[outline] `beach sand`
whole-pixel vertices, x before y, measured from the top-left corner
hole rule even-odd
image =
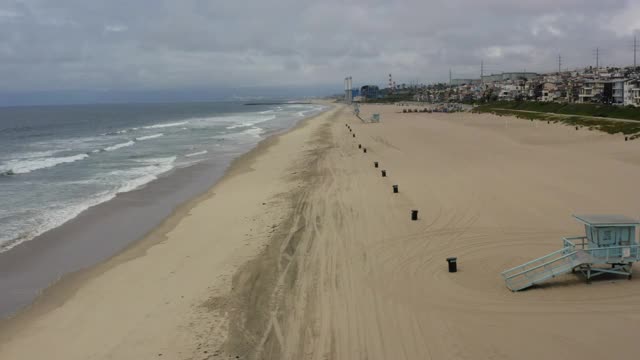
[[[286,134],[271,138],[237,161],[225,177],[206,194],[181,207],[148,237],[101,265],[66,278],[50,289],[29,309],[0,325],[0,359],[225,359],[577,359],[634,356],[634,339],[640,328],[640,280],[609,276],[587,285],[578,275],[561,276],[528,291],[513,293],[506,288],[499,272],[561,248],[561,236],[581,235],[584,229],[570,217],[574,213],[619,213],[637,217],[640,210],[634,191],[640,174],[640,141],[625,142],[623,137],[555,124],[482,114],[401,114],[402,108],[391,105],[363,105],[363,119],[380,112],[381,124],[364,124],[342,106],[307,121]],[[446,257],[458,256],[458,273],[447,273]],[[409,220],[412,209],[419,210],[419,221]],[[392,194],[393,184],[399,185],[400,193]],[[350,123],[356,137],[345,127]]]

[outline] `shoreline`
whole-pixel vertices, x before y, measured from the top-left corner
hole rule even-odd
[[[285,168],[271,169],[272,158],[269,151],[284,139],[291,139],[294,143],[307,142],[307,129],[336,112],[340,106],[330,105],[327,110],[298,122],[292,127],[262,140],[252,149],[234,160],[220,179],[204,193],[182,204],[143,238],[133,242],[124,249],[108,259],[88,268],[67,275],[44,291],[34,302],[11,317],[0,321],[0,357],[8,353],[10,358],[22,353],[29,348],[18,344],[30,336],[45,336],[46,340],[60,335],[57,330],[43,331],[42,326],[57,328],[60,323],[79,316],[78,311],[89,310],[87,323],[90,330],[100,332],[90,339],[100,343],[105,343],[105,322],[115,321],[109,314],[119,314],[119,307],[128,308],[143,307],[134,313],[141,317],[150,300],[143,301],[137,295],[120,304],[121,298],[116,297],[118,304],[112,302],[95,304],[104,300],[102,296],[90,301],[92,309],[77,308],[76,302],[102,292],[106,285],[98,284],[109,280],[110,297],[122,293],[125,298],[134,290],[146,294],[149,290],[140,289],[129,283],[113,282],[113,278],[119,279],[126,273],[141,282],[141,273],[127,269],[134,266],[146,269],[142,278],[164,276],[153,270],[166,271],[168,266],[164,260],[181,262],[202,255],[192,247],[199,244],[183,245],[172,233],[195,230],[193,226],[186,224],[193,220],[196,212],[208,211],[204,208],[223,208],[234,191],[222,193],[222,189],[244,187],[243,180],[254,182],[255,165],[263,165],[269,175],[278,179],[282,176]],[[179,301],[192,303],[178,313],[163,312],[161,317],[178,316],[173,321],[197,320],[199,326],[188,330],[195,333],[182,344],[165,349],[165,353],[174,351],[180,354],[207,347],[211,352],[220,348],[221,342],[226,340],[226,332],[216,333],[215,340],[193,343],[203,337],[202,332],[211,332],[209,322],[218,323],[217,330],[224,329],[226,316],[213,311],[210,304],[215,294],[226,295],[232,289],[231,280],[238,268],[259,254],[269,242],[269,235],[274,229],[264,224],[269,233],[262,239],[245,238],[245,244],[229,244],[229,239],[219,245],[229,249],[222,253],[217,247],[213,257],[204,262],[216,269],[213,273],[197,271],[200,281],[193,281],[192,272],[189,281],[182,281],[171,285],[176,287],[193,286],[199,290],[186,292]],[[93,348],[80,338],[88,336],[80,324],[65,329],[70,332],[80,331],[65,340],[54,340],[50,345],[64,343],[66,347],[60,350],[67,353],[60,358],[69,359],[69,347],[78,351],[77,359],[84,359]],[[276,200],[267,204],[273,222],[280,222],[279,214],[287,213],[286,205]],[[121,321],[108,328],[112,337],[122,336],[124,326]],[[162,346],[170,346],[176,336],[168,332],[159,335]],[[161,301],[156,297],[167,289],[167,284],[154,280],[155,301]],[[286,157],[276,159],[279,166],[290,165],[290,160]],[[175,247],[174,251],[164,257],[156,253],[165,251],[167,246]],[[247,230],[242,227],[233,227],[232,231],[240,229],[232,238],[237,238]],[[148,346],[141,350],[137,349],[137,345],[131,345],[126,351],[149,351]],[[283,189],[269,192],[269,198],[282,193]],[[274,180],[270,186],[280,187],[283,182]],[[176,259],[178,251],[184,251],[183,260]],[[242,197],[242,201],[254,201],[254,197]],[[127,318],[130,327],[136,324],[134,320]],[[201,287],[203,281],[216,285]],[[215,232],[224,233],[229,231],[219,228]],[[221,217],[228,215],[226,210],[222,210]],[[104,320],[95,322],[96,315]],[[127,289],[124,293],[114,288]],[[259,208],[264,208],[266,202],[262,202]],[[246,223],[242,218],[234,220]],[[147,336],[147,330],[139,336]],[[38,344],[49,341],[41,339]],[[162,306],[170,306],[168,301]],[[45,353],[55,358],[55,354]],[[198,260],[199,267],[204,264]]]
[[[49,230],[33,239],[19,244],[7,251],[0,253],[0,272],[5,276],[4,292],[17,292],[8,303],[0,304],[0,324],[27,311],[59,283],[67,281],[67,277],[76,277],[76,273],[86,271],[118,256],[153,233],[185,206],[196,206],[193,201],[208,193],[234,171],[235,165],[271,139],[293,130],[302,123],[331,109],[330,105],[326,110],[298,121],[292,126],[267,133],[265,137],[243,153],[206,161],[183,168],[176,168],[138,189],[117,195],[113,199],[89,208],[60,226]],[[31,267],[42,268],[48,267],[46,271],[40,269],[40,275],[29,277],[33,270]],[[136,224],[127,223],[130,217],[136,217]],[[69,254],[74,252],[73,261],[68,262]]]
[[[623,354],[634,350],[628,336],[612,337],[607,352],[594,341],[593,323],[600,331],[633,334],[640,328],[640,283],[620,276],[603,276],[588,286],[575,274],[561,275],[529,290],[512,294],[499,274],[504,270],[559,249],[562,236],[578,235],[585,229],[570,218],[573,213],[605,213],[638,214],[640,207],[627,195],[636,189],[635,179],[640,175],[640,145],[601,133],[484,114],[404,114],[389,106],[368,105],[361,108],[364,117],[378,112],[381,123],[363,123],[341,104],[264,143],[234,164],[233,170],[206,195],[183,208],[141,243],[89,272],[70,285],[57,307],[36,311],[0,331],[0,358],[121,359],[277,359],[328,358],[334,359],[447,358],[553,358],[580,359]],[[458,258],[458,272],[449,274],[445,259],[453,256]],[[410,219],[410,210],[419,209],[418,220]],[[391,191],[399,183],[399,193]]]

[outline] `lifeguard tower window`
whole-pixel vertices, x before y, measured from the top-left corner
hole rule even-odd
[[[621,246],[635,244],[635,228],[638,222],[631,218],[619,215],[574,215],[574,217],[585,225],[585,232],[588,242],[598,247],[604,247]]]

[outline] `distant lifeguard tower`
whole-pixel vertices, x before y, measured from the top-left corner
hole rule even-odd
[[[640,224],[637,220],[621,215],[574,215],[575,218],[585,226],[585,236],[580,236],[563,238],[563,248],[550,254],[505,271],[502,274],[508,288],[516,292],[562,274],[579,271],[585,276],[587,283],[594,277],[607,273],[627,276],[631,280],[633,263],[640,260],[640,247],[636,239],[636,228]]]

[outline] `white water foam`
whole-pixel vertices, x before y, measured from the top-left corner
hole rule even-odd
[[[34,151],[18,153],[12,153],[4,155],[0,155],[0,157],[4,157],[9,158],[15,160],[20,160],[36,158],[44,158],[49,157],[63,150],[48,150],[46,151]]]
[[[118,170],[84,182],[91,182],[112,183],[117,180],[120,184],[111,190],[104,191],[78,201],[61,202],[43,209],[39,208],[25,209],[24,212],[30,214],[30,220],[27,226],[22,222],[3,227],[3,231],[0,235],[0,252],[4,252],[49,230],[60,226],[76,217],[84,211],[92,207],[113,199],[118,194],[135,190],[158,178],[161,174],[171,170],[176,157],[149,159],[137,161],[145,165],[127,170]],[[24,228],[30,229],[25,233]]]
[[[240,120],[244,120],[236,124],[232,125],[226,127],[226,129],[230,129],[228,130],[244,127],[248,127],[264,122],[276,119],[276,115],[271,115],[269,116],[260,116],[254,119],[247,120],[247,116],[243,116]]]
[[[181,126],[189,123],[187,122],[189,121],[180,121],[182,122],[167,123],[161,124],[157,124],[143,127],[143,128],[148,129],[163,128],[170,127]]]
[[[157,134],[151,135],[135,138],[136,141],[142,141],[156,138],[164,136],[164,134],[163,133],[159,133]]]
[[[135,142],[133,141],[129,141],[127,142],[114,145],[104,148],[104,151],[112,151],[125,147],[131,146],[135,144]]]
[[[29,173],[36,170],[50,168],[60,164],[75,162],[89,157],[87,154],[77,154],[77,155],[61,157],[36,158],[24,160],[25,159],[19,159],[11,160],[1,165],[0,166],[0,173],[6,173],[11,172],[14,174],[22,174]]]
[[[185,157],[192,157],[206,154],[207,153],[209,152],[206,150],[202,151],[188,154],[185,155]]]
[[[253,127],[249,129],[242,132],[244,134],[250,135],[259,139],[264,132],[264,129],[257,127]]]
[[[154,180],[156,180],[159,175],[173,169],[176,156],[170,157],[138,160],[137,162],[149,165],[147,165],[126,170],[119,170],[111,172],[110,175],[114,176],[117,178],[129,179],[116,191],[116,194],[131,191],[139,188]]]

